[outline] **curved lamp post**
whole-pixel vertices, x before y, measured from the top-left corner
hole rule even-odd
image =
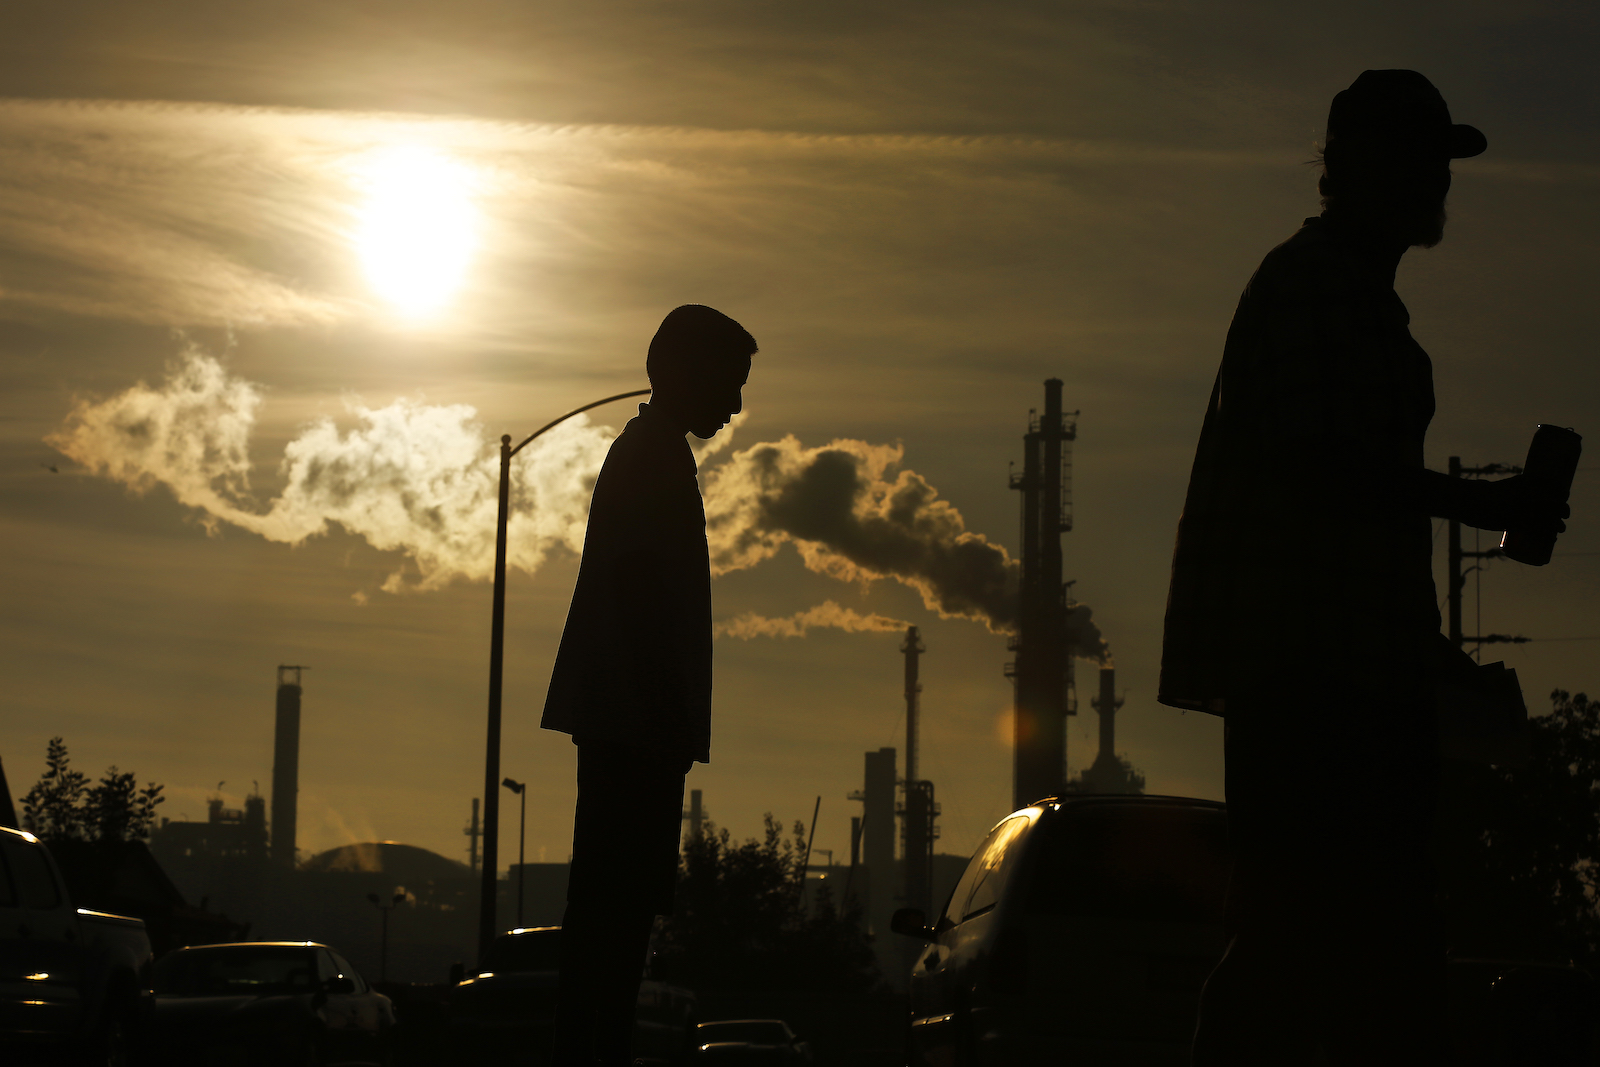
[[[482,852],[479,929],[479,961],[483,959],[496,935],[496,916],[498,861],[498,821],[500,774],[501,719],[509,476],[511,458],[538,437],[568,419],[596,407],[627,398],[649,394],[652,390],[644,389],[610,396],[574,409],[540,428],[513,448],[511,435],[502,436],[501,442],[492,617],[485,782],[483,798]]]
[[[525,827],[526,805],[526,784],[506,777],[501,784],[520,797],[519,848],[519,866],[517,884],[517,925],[519,929],[523,927],[525,864]]]

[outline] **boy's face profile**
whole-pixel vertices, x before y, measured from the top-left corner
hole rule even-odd
[[[742,410],[742,389],[748,380],[752,356],[758,349],[754,338],[735,321],[711,307],[695,304],[679,306],[667,315],[650,344],[645,366],[653,389],[650,407],[668,417],[678,428],[701,439],[710,439]]]
[[[742,410],[742,389],[748,380],[752,361],[749,355],[724,356],[706,361],[705,371],[685,386],[677,404],[689,432],[701,439],[710,439]]]

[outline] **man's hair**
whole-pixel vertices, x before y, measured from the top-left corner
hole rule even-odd
[[[710,370],[732,360],[748,357],[758,352],[757,343],[751,334],[732,318],[708,306],[696,304],[678,306],[666,315],[649,345],[646,368],[652,386],[688,383]]]

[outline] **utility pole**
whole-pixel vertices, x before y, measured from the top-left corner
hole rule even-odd
[[[469,836],[469,859],[471,871],[476,874],[478,870],[478,846],[482,831],[480,827],[480,802],[479,798],[473,798],[471,804],[471,820],[469,826],[463,830],[464,835]]]
[[[1530,639],[1522,636],[1493,633],[1482,635],[1464,635],[1462,616],[1462,600],[1467,575],[1474,570],[1482,571],[1482,564],[1476,563],[1462,571],[1463,560],[1484,560],[1504,558],[1504,553],[1497,547],[1482,551],[1464,551],[1461,542],[1461,523],[1452,517],[1448,521],[1447,606],[1447,627],[1450,640],[1460,649],[1469,642],[1479,645],[1486,643],[1527,643]],[[1460,457],[1450,456],[1448,462],[1448,474],[1452,478],[1520,474],[1523,468],[1499,464],[1490,464],[1482,467],[1466,468],[1461,465]]]

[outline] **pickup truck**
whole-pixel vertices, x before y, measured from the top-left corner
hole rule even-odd
[[[64,1055],[113,1067],[131,1062],[142,992],[148,988],[152,946],[142,921],[73,907],[49,849],[32,834],[0,826],[0,1062],[24,1064],[54,1060]]]

